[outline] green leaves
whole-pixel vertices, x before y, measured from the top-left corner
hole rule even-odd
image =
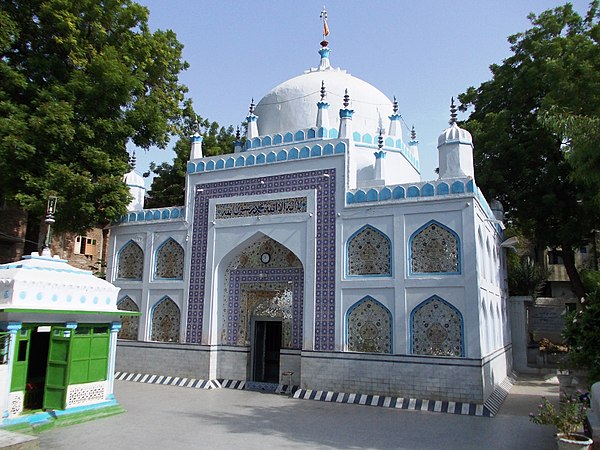
[[[598,49],[598,1],[593,1],[585,18],[578,15],[570,4],[530,16],[532,27],[524,32],[509,37],[513,54],[498,65],[491,66],[493,78],[477,88],[470,88],[459,97],[463,109],[475,108],[464,126],[474,135],[477,183],[488,197],[496,197],[503,202],[509,220],[540,247],[562,247],[563,252],[570,252],[586,240],[591,230],[597,226],[600,216],[592,201],[600,191],[600,157],[596,156],[597,139],[592,147],[583,144],[580,122],[575,126],[576,118],[584,118],[592,123],[599,117],[600,99],[600,53]],[[576,278],[575,266],[566,269]],[[585,182],[597,177],[595,186]],[[581,282],[571,279],[578,287]],[[575,285],[575,293],[581,290]]]
[[[178,82],[178,74],[188,66],[181,58],[182,46],[172,31],[149,32],[147,9],[129,0],[98,1],[94,0],[5,0],[0,5],[0,168],[4,176],[0,179],[0,196],[17,203],[35,217],[43,217],[48,191],[56,191],[60,198],[56,227],[63,230],[78,231],[111,221],[124,212],[130,196],[121,179],[127,168],[126,144],[130,140],[144,149],[154,145],[165,148],[171,135],[179,132],[186,88]]]
[[[190,102],[186,106],[186,114],[184,120],[183,131],[174,147],[176,155],[173,164],[163,163],[157,167],[153,162],[150,168],[156,176],[153,180],[151,189],[147,194],[145,204],[146,208],[153,208],[183,205],[185,193],[185,178],[191,147],[190,136],[195,132],[194,125],[196,118],[201,126],[206,130],[203,134],[203,141],[202,146],[204,156],[214,156],[233,152],[233,144],[235,137],[233,127],[220,127],[217,122],[211,122],[197,116],[193,110]]]

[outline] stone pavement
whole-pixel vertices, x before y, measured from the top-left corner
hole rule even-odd
[[[294,399],[280,395],[225,389],[206,390],[120,381],[115,384],[116,398],[128,413],[68,427],[52,429],[39,435],[40,449],[195,449],[334,448],[457,449],[556,449],[552,428],[533,424],[528,419],[529,412],[534,411],[542,396],[555,397],[559,394],[556,378],[546,380],[541,375],[519,377],[496,417],[490,418],[405,410]]]

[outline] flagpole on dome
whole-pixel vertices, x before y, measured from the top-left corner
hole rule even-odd
[[[319,51],[321,58],[320,64],[318,69],[323,70],[330,69],[331,67],[329,59],[329,55],[331,50],[328,47],[328,42],[326,38],[329,34],[329,28],[327,20],[328,16],[324,6],[320,14],[320,17],[323,23],[323,39],[320,44],[321,48]]]

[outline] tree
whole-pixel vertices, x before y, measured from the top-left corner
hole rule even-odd
[[[569,346],[569,361],[573,368],[589,370],[589,380],[590,384],[600,380],[600,347],[598,343],[600,336],[600,273],[596,271],[583,271],[582,278],[588,294],[580,310],[574,311],[566,317],[563,333],[566,342]]]
[[[14,202],[35,218],[43,218],[47,194],[56,193],[59,198],[56,227],[60,230],[79,232],[115,219],[125,212],[130,196],[121,179],[127,168],[126,144],[130,140],[139,147],[166,147],[170,134],[178,132],[182,102],[187,88],[178,82],[178,74],[188,66],[181,58],[182,46],[172,31],[148,31],[148,9],[128,0],[4,0],[0,5],[0,174],[0,196],[10,202]]]
[[[153,208],[183,205],[185,193],[185,177],[190,154],[191,143],[190,138],[198,126],[206,130],[203,134],[203,140],[202,147],[204,156],[214,156],[233,152],[235,136],[233,127],[220,127],[218,123],[197,117],[190,105],[186,113],[185,125],[173,149],[176,154],[172,164],[165,162],[159,165],[151,163],[150,170],[156,175],[152,183],[151,189],[147,194],[145,201],[145,208]]]
[[[491,66],[492,79],[460,95],[462,110],[474,108],[464,125],[474,136],[477,183],[487,196],[501,200],[512,223],[541,248],[559,248],[575,294],[580,298],[586,294],[575,264],[574,250],[586,241],[592,229],[597,227],[600,216],[594,201],[599,192],[588,189],[576,175],[578,165],[569,157],[577,153],[577,149],[565,147],[565,134],[557,132],[557,125],[548,127],[548,117],[558,111],[597,118],[600,90],[600,55],[597,48],[600,31],[598,23],[598,1],[593,1],[586,16],[582,17],[568,4],[543,12],[539,16],[529,15],[532,25],[529,30],[509,37],[512,53],[502,64]]]

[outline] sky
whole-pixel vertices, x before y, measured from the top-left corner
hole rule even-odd
[[[375,86],[391,99],[396,95],[400,113],[408,126],[414,125],[419,143],[422,181],[437,179],[434,171],[437,166],[437,137],[448,126],[450,98],[491,79],[490,64],[499,64],[511,54],[507,37],[530,28],[529,13],[537,13],[561,5],[561,1],[543,0],[458,0],[453,2],[440,0],[329,0],[325,4],[328,13],[330,58],[333,67],[339,67]],[[187,86],[196,111],[200,116],[225,126],[241,124],[247,114],[251,98],[257,103],[269,90],[319,64],[319,43],[322,39],[322,23],[319,17],[324,0],[219,0],[136,0],[150,9],[150,29],[172,29],[184,46],[183,57],[191,66],[180,75],[180,82]],[[172,162],[175,155],[170,149],[136,150],[137,172],[145,172],[150,162]],[[571,2],[581,15],[587,10],[588,1],[576,0]],[[459,120],[467,119],[469,113],[459,113]],[[404,129],[405,141],[409,137]]]

